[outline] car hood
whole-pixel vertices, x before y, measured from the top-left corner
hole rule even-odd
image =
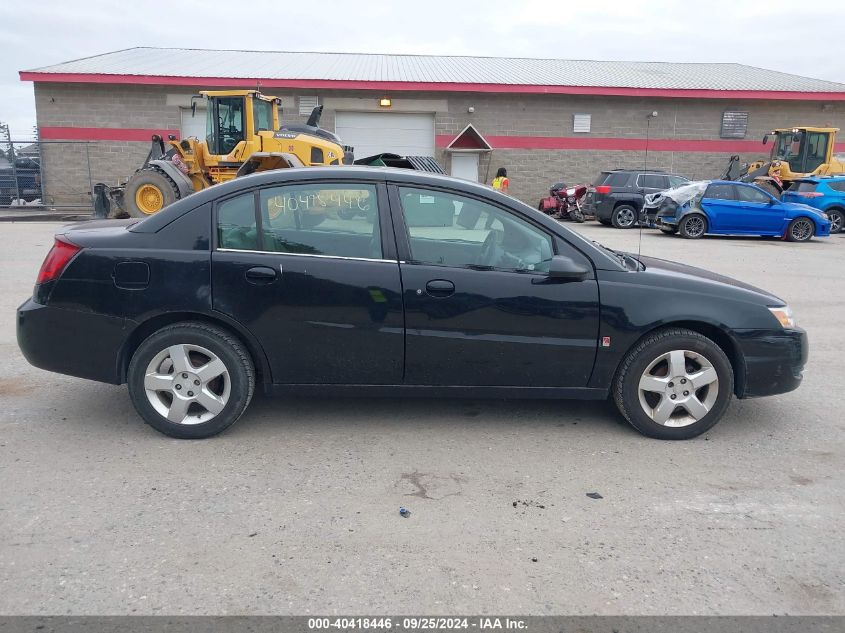
[[[723,293],[726,288],[734,295],[741,295],[744,299],[769,306],[780,305],[786,305],[783,300],[767,291],[735,279],[700,268],[672,261],[651,257],[642,256],[637,258],[646,268],[646,272],[658,276],[665,276],[666,280],[665,285],[678,285],[688,289],[690,282],[701,284],[700,290],[706,292],[709,285],[714,292]]]
[[[817,208],[801,203],[786,201],[780,203],[788,210],[794,212],[809,213],[823,220],[822,212]]]

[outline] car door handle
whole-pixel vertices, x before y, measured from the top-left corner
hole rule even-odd
[[[432,280],[426,283],[426,291],[430,296],[437,297],[447,297],[451,295],[455,292],[455,286],[453,282],[446,280]]]
[[[264,266],[258,266],[248,269],[245,273],[245,277],[248,282],[255,284],[264,284],[273,282],[276,278],[277,274],[275,269]]]

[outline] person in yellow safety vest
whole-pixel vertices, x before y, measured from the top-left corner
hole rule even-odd
[[[503,193],[508,193],[509,181],[505,167],[500,167],[497,171],[496,176],[492,182],[492,188]]]

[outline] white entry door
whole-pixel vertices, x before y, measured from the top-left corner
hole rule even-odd
[[[403,155],[434,156],[434,114],[383,112],[340,112],[336,113],[335,131],[343,144],[353,146],[356,159],[387,152]]]
[[[478,182],[479,153],[452,153],[451,158],[451,176],[468,180]]]

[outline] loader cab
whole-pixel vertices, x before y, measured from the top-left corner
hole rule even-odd
[[[809,174],[814,172],[821,166],[830,162],[835,137],[836,129],[830,128],[793,128],[776,130],[764,136],[764,144],[768,141],[770,136],[774,137],[770,158],[771,162],[782,161],[787,163],[792,174]]]
[[[244,141],[254,141],[258,132],[267,131],[271,132],[279,128],[278,99],[262,95],[256,91],[204,91],[200,93],[208,100],[206,130],[206,142],[209,154],[219,156],[228,156]]]

